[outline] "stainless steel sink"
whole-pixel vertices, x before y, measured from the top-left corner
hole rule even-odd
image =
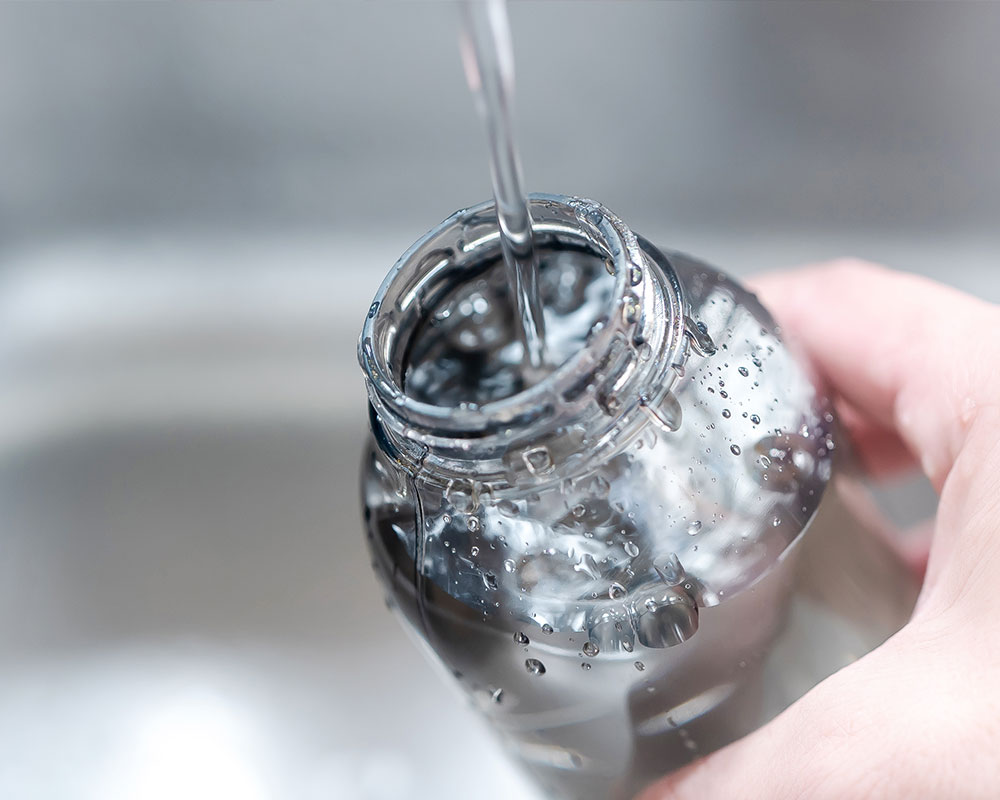
[[[3,511],[0,580],[0,796],[24,798],[335,798],[466,797],[472,780],[480,797],[530,796],[473,714],[436,677],[390,616],[369,570],[358,518],[356,467],[366,424],[363,392],[353,355],[356,330],[380,273],[395,257],[363,248],[367,270],[355,282],[326,265],[351,245],[190,242],[179,246],[85,243],[8,258],[0,292],[4,335],[0,344],[0,507]],[[223,251],[231,269],[217,267]]]

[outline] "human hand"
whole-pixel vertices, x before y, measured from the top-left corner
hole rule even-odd
[[[874,475],[885,475],[918,464],[941,495],[922,590],[912,621],[880,647],[821,683],[766,726],[747,737],[657,782],[641,795],[641,800],[790,800],[794,798],[1000,798],[1000,308],[932,282],[858,262],[839,262],[761,278],[755,285],[764,304],[771,309],[789,339],[799,341],[831,388],[863,465]]]

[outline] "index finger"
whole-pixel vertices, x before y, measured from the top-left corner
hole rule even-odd
[[[800,343],[835,394],[843,398],[866,422],[896,432],[937,489],[941,488],[964,443],[977,412],[996,398],[1000,368],[1000,316],[995,306],[925,278],[892,271],[859,261],[841,261],[763,277],[755,282],[763,303],[772,311],[788,337]]]

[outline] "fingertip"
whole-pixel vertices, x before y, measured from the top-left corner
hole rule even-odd
[[[862,289],[871,281],[886,275],[899,274],[879,264],[855,257],[841,257],[833,260],[807,264],[797,267],[770,271],[750,277],[746,282],[767,307],[781,318],[804,307],[795,300],[805,298],[814,299],[817,291],[835,288],[839,291],[844,290]]]
[[[966,438],[961,409],[991,402],[1000,384],[993,365],[1000,362],[1000,349],[996,340],[983,335],[1000,324],[996,306],[921,276],[891,270],[861,259],[847,258],[758,277],[752,283],[765,307],[771,311],[790,339],[805,350],[812,365],[837,395],[858,410],[861,416],[899,438],[922,465],[936,486],[942,482]],[[975,345],[977,356],[970,355],[970,342]],[[892,457],[906,455],[898,447]]]

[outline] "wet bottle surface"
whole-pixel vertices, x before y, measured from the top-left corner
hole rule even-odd
[[[375,569],[404,620],[491,720],[508,746],[552,795],[578,798],[628,797],[659,776],[752,731],[828,675],[876,646],[907,620],[917,589],[900,563],[857,521],[858,494],[844,460],[845,447],[827,402],[756,299],[728,277],[686,256],[665,254],[635,235],[611,213],[591,201],[535,195],[531,205],[545,318],[547,364],[526,368],[510,308],[491,204],[459,212],[410,248],[386,279],[364,325],[359,354],[369,387],[372,435],[362,465],[362,500]]]

